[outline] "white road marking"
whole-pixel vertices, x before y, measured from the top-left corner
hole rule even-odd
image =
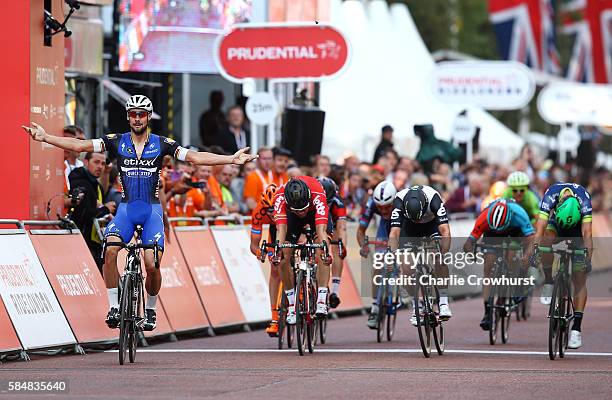
[[[151,349],[139,348],[137,353],[246,353],[274,353],[297,352],[297,349],[285,349],[281,350],[275,349],[182,349]],[[447,349],[444,353],[457,354],[480,354],[503,355],[548,355],[548,351],[525,351],[503,350],[452,349]],[[422,353],[421,349],[340,349],[316,348],[315,353],[390,353]],[[565,354],[569,356],[575,355],[578,356],[593,356],[612,357],[612,352],[577,352],[571,351]],[[119,350],[108,350],[104,352],[116,353]],[[434,349],[431,353],[436,353]]]

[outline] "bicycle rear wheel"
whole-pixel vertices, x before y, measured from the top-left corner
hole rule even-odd
[[[308,307],[307,303],[308,299],[308,294],[305,289],[304,276],[303,271],[300,271],[297,276],[296,285],[296,302],[295,306],[296,318],[296,322],[295,326],[296,332],[296,344],[300,356],[304,356],[307,337],[306,315]]]
[[[278,349],[283,349],[285,338],[285,331],[289,329],[287,329],[286,320],[286,311],[288,303],[285,293],[283,293],[281,299],[281,303],[278,310]]]
[[[550,360],[554,360],[557,356],[560,345],[560,337],[562,313],[561,297],[560,292],[562,291],[559,273],[555,280],[549,311],[549,321],[548,344],[549,356]]]
[[[570,318],[573,313],[572,307],[573,308],[572,304],[570,300],[570,290],[569,283],[563,280],[562,289],[562,295],[560,299],[560,310],[562,314],[562,323],[559,330],[559,357],[564,359],[565,352],[567,348],[569,337],[570,322]]]
[[[325,344],[327,339],[327,317],[326,315],[323,319],[319,320],[318,324],[319,328],[319,334],[320,342],[321,344]]]
[[[131,297],[132,303],[132,312],[133,320],[129,334],[129,358],[131,364],[135,362],[138,339],[138,331],[137,321],[141,321],[144,317],[144,291],[142,279],[137,279],[133,284]]]
[[[129,345],[129,334],[132,329],[132,323],[131,319],[132,313],[131,309],[132,305],[131,299],[132,293],[132,282],[131,275],[124,275],[122,286],[120,309],[120,317],[119,350],[119,361],[120,365],[124,365],[126,358]]]
[[[392,290],[392,302],[387,311],[387,330],[386,328],[387,334],[387,341],[391,341],[393,338],[395,330],[395,326],[397,317],[397,311],[399,303],[399,291],[397,287],[398,286],[394,286]]]
[[[317,338],[318,324],[318,320],[316,319],[314,314],[317,306],[317,288],[310,282],[306,285],[308,292],[308,296],[307,329],[307,345],[309,353],[313,353]]]
[[[500,321],[499,309],[497,305],[499,298],[497,294],[498,289],[494,287],[491,287],[491,294],[489,298],[490,304],[490,308],[489,312],[491,313],[490,318],[489,337],[489,341],[490,345],[496,345],[498,327],[499,319]]]
[[[511,310],[512,304],[512,299],[509,297],[503,297],[499,299],[500,305],[499,312],[501,323],[501,333],[502,343],[507,343],[509,339],[509,330],[511,319],[512,314]]]
[[[430,303],[432,307],[432,312],[430,315],[430,320],[433,325],[433,332],[434,342],[438,355],[443,355],[445,348],[444,331],[443,322],[439,318],[440,313],[439,294],[438,288],[434,286],[429,290],[434,294],[433,301]]]
[[[417,277],[416,284],[417,285],[415,297],[415,314],[417,322],[417,327],[421,348],[425,357],[429,358],[431,354],[431,349],[432,329],[429,322],[429,316],[430,310],[428,287],[421,285],[419,277]]]
[[[387,317],[387,286],[385,285],[379,288],[381,295],[378,299],[379,309],[377,317],[377,342],[381,343],[384,337],[384,333],[386,326],[385,322]]]

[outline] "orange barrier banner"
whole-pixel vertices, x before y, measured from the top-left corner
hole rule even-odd
[[[244,323],[245,319],[231,282],[209,229],[193,227],[189,228],[175,228],[177,241],[182,251],[211,325],[215,327]]]
[[[0,353],[5,352],[9,352],[22,349],[22,347],[16,333],[1,297],[0,298]]]
[[[76,339],[67,320],[28,235],[23,230],[18,233],[0,234],[0,292],[10,318],[24,350],[68,345],[76,343]]]
[[[80,233],[68,234],[53,234],[59,231],[30,231],[30,237],[31,241],[69,323],[79,343],[95,342],[112,340],[116,340],[118,336],[118,331],[109,329],[104,322],[108,309],[108,300],[106,288],[101,275]]]
[[[354,280],[348,263],[345,260],[342,272],[340,289],[338,294],[342,302],[336,310],[339,311],[345,311],[359,309],[363,307],[359,291]],[[330,288],[331,286],[331,279],[330,281]]]
[[[177,242],[176,236],[171,229],[170,236],[170,241],[166,240],[163,258],[160,266],[160,270],[162,275],[162,287],[160,293],[160,300],[164,307],[171,325],[175,331],[183,331],[204,328],[210,326],[194,283],[180,248]]]

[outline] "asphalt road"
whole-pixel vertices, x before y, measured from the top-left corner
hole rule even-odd
[[[531,319],[511,323],[509,344],[488,345],[488,335],[477,326],[482,314],[482,301],[476,298],[452,303],[454,317],[446,325],[447,352],[442,356],[434,355],[429,359],[424,358],[420,350],[416,328],[408,324],[409,312],[401,312],[398,317],[397,332],[393,342],[377,343],[374,332],[365,326],[365,316],[352,316],[330,321],[328,328],[328,343],[316,348],[314,354],[300,357],[295,350],[276,350],[276,341],[267,337],[262,330],[155,344],[139,350],[136,364],[119,366],[116,352],[91,353],[86,355],[34,356],[32,362],[10,362],[0,366],[0,378],[5,388],[7,380],[67,380],[69,390],[54,398],[103,399],[141,398],[154,399],[207,398],[236,399],[267,399],[279,396],[300,399],[304,398],[369,399],[377,397],[392,398],[440,398],[499,399],[536,398],[574,399],[581,396],[591,399],[610,399],[612,393],[612,297],[590,298],[583,322],[583,348],[568,351],[565,359],[549,360],[547,353],[547,329],[546,308],[534,299]],[[612,282],[612,272],[590,275],[589,290],[599,295],[609,292]],[[13,397],[20,399],[41,397],[21,394]],[[12,398],[6,393],[0,393],[1,398]]]

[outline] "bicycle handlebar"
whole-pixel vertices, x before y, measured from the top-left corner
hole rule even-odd
[[[129,251],[132,250],[142,249],[145,250],[149,249],[154,250],[154,258],[155,268],[158,269],[160,268],[158,253],[161,247],[156,243],[152,245],[147,245],[140,243],[129,243],[127,244],[123,242],[107,242],[105,239],[103,246],[102,253],[103,257],[107,246],[116,247],[120,247]]]
[[[537,249],[538,253],[557,254],[582,255],[586,255],[587,253],[587,249],[585,248],[573,249],[554,249],[553,247],[545,246],[538,246]]]

